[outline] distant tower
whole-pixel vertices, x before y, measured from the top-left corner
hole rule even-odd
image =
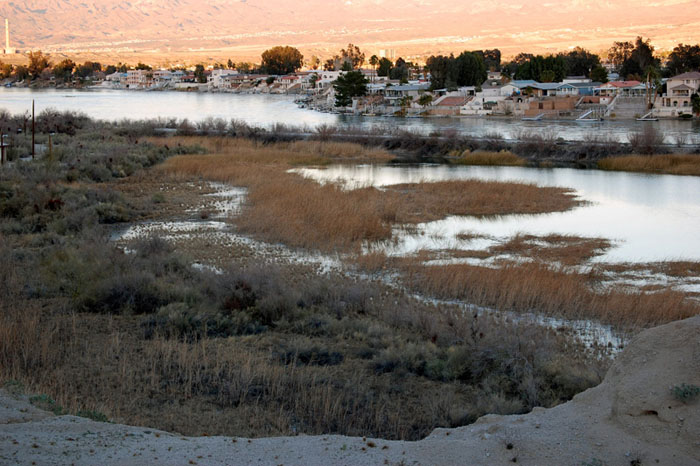
[[[9,54],[13,53],[10,48],[10,41],[9,24],[9,20],[8,18],[5,19],[6,41],[4,52],[5,54]]]

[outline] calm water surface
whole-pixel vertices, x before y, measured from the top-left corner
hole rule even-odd
[[[170,92],[154,92],[115,90],[34,90],[23,88],[0,88],[0,108],[15,113],[30,111],[32,98],[36,101],[37,112],[47,108],[82,111],[94,118],[108,120],[158,118],[186,118],[196,121],[211,117],[229,119],[240,119],[254,125],[266,127],[279,123],[313,128],[323,124],[344,125],[366,128],[377,127],[402,128],[422,133],[428,133],[436,129],[445,130],[450,129],[460,133],[481,136],[491,133],[498,133],[507,138],[514,138],[523,132],[549,134],[568,140],[580,140],[592,134],[609,136],[626,142],[628,133],[641,130],[645,125],[654,125],[666,135],[667,142],[674,144],[678,135],[682,135],[690,143],[700,143],[700,122],[694,122],[673,120],[654,122],[620,121],[608,121],[593,123],[578,123],[571,121],[525,122],[514,119],[356,117],[321,113],[297,108],[291,96],[251,95],[241,95],[224,93]]]
[[[399,167],[387,166],[332,166],[326,169],[299,169],[299,173],[322,182],[339,182],[350,188],[362,186],[387,186],[392,184],[447,180],[474,179],[501,181],[522,181],[545,186],[569,187],[575,190],[577,195],[590,203],[567,212],[535,215],[510,215],[487,219],[467,217],[453,217],[420,225],[418,234],[401,235],[397,245],[389,248],[390,253],[405,254],[424,249],[447,249],[452,248],[473,249],[475,245],[456,240],[456,235],[463,232],[475,232],[491,236],[499,241],[518,233],[541,235],[554,233],[607,238],[615,241],[615,247],[596,260],[614,262],[639,262],[673,260],[700,260],[700,177],[652,175],[559,168],[541,169],[518,167],[457,167],[435,166]]]

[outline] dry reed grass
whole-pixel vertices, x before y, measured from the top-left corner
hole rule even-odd
[[[499,268],[493,268],[463,264],[435,266],[426,266],[415,260],[408,259],[401,265],[406,285],[421,292],[441,298],[457,299],[505,311],[532,312],[575,319],[597,319],[603,322],[626,327],[639,327],[655,325],[686,318],[700,313],[700,304],[687,299],[686,294],[668,289],[662,292],[648,293],[625,293],[612,290],[595,292],[595,273],[590,276],[568,272],[539,263],[504,264]]]
[[[603,159],[598,162],[598,168],[605,170],[638,172],[667,174],[700,176],[700,156],[696,155],[682,154],[673,154],[669,155],[633,155]]]
[[[602,238],[586,238],[569,235],[556,235],[538,236],[518,234],[506,242],[488,249],[490,253],[497,254],[506,254],[534,259],[543,262],[556,262],[568,266],[581,264],[593,257],[601,254],[612,245],[610,241]]]
[[[525,159],[509,151],[492,152],[488,151],[474,151],[474,152],[467,150],[462,153],[461,157],[451,160],[451,163],[459,165],[499,166],[524,166],[528,163]]]
[[[536,213],[567,210],[581,204],[570,191],[562,188],[543,188],[527,184],[490,182],[471,180],[399,185],[382,190],[367,188],[348,191],[331,184],[322,185],[286,171],[290,165],[317,163],[319,155],[308,150],[320,151],[325,160],[378,160],[385,156],[383,152],[370,152],[363,156],[365,148],[345,143],[299,142],[262,145],[246,140],[204,138],[202,143],[214,154],[171,157],[161,169],[174,176],[184,178],[198,177],[248,188],[249,192],[246,207],[236,222],[241,229],[270,241],[280,241],[292,246],[328,250],[356,249],[363,243],[391,239],[393,224],[417,223],[443,218],[449,215],[473,215],[478,216]],[[202,138],[184,138],[182,142],[192,145]]]

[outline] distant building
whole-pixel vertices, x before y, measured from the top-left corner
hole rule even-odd
[[[379,57],[382,58],[386,58],[392,61],[394,61],[396,57],[396,53],[394,49],[380,49],[379,53]]]
[[[662,96],[660,102],[657,101],[655,111],[658,116],[677,116],[684,113],[692,114],[692,94],[700,92],[700,72],[694,72],[689,72],[674,76],[668,79],[666,83],[667,92]]]
[[[13,54],[17,53],[17,50],[11,48],[10,45],[9,21],[6,17],[5,22],[5,29],[6,35],[5,33],[6,39],[5,47],[3,50],[4,54]]]

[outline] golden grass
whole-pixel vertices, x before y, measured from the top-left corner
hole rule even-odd
[[[251,163],[296,166],[302,165],[311,166],[315,165],[371,163],[385,163],[395,159],[393,155],[383,149],[375,147],[365,147],[359,144],[340,142],[304,141],[282,142],[266,144],[243,138],[201,137],[175,137],[171,138],[149,138],[148,141],[156,145],[172,147],[183,146],[187,147],[198,146],[213,154],[230,154],[235,152],[236,161],[240,163]]]
[[[407,259],[402,266],[406,285],[421,292],[441,298],[464,300],[471,303],[492,307],[501,311],[532,312],[575,319],[596,319],[609,324],[635,327],[655,325],[689,317],[700,313],[700,303],[687,299],[686,294],[668,289],[660,292],[648,293],[627,293],[615,291],[595,291],[595,278],[576,273],[570,273],[538,263],[514,264],[504,264],[500,269],[462,264],[453,265],[429,266]]]
[[[633,155],[618,157],[605,158],[598,162],[598,168],[605,170],[668,174],[700,176],[700,155],[695,155],[674,154],[670,155],[653,155],[649,156],[639,155]]]
[[[700,277],[700,262],[696,261],[668,261],[666,262],[638,263],[621,263],[600,265],[603,270],[620,274],[624,273],[647,272],[664,274],[673,277],[681,278],[692,277]]]
[[[393,185],[384,189],[387,194],[394,193],[398,195],[396,201],[400,203],[397,210],[397,218],[402,223],[414,223],[443,218],[449,215],[489,216],[512,214],[531,214],[566,211],[582,204],[569,189],[552,187],[541,187],[531,184],[498,182],[475,180],[458,180],[427,183]]]
[[[494,254],[508,254],[516,256],[529,258],[544,262],[557,262],[563,265],[578,265],[603,252],[611,246],[610,241],[602,238],[587,238],[570,235],[556,235],[538,236],[518,234],[504,243],[490,248],[489,251]]]
[[[172,157],[160,168],[173,176],[186,178],[197,177],[249,188],[248,201],[236,223],[241,229],[270,241],[278,241],[294,246],[326,250],[345,250],[358,247],[364,242],[391,239],[393,224],[417,223],[443,218],[449,215],[471,215],[478,216],[537,213],[567,210],[581,204],[570,191],[562,188],[543,188],[528,184],[491,182],[472,180],[397,185],[382,190],[367,188],[348,191],[332,184],[322,185],[286,171],[289,166],[317,162],[319,156],[334,161],[380,160],[384,155],[382,151],[365,153],[361,146],[343,143],[285,143],[262,145],[246,140],[198,138],[185,138],[181,143],[204,145],[216,153],[209,155],[193,155]]]
[[[492,166],[525,166],[527,162],[524,158],[520,157],[509,151],[492,152],[490,151],[476,151],[472,152],[467,150],[458,158],[452,160],[451,163],[458,165],[469,165]]]

